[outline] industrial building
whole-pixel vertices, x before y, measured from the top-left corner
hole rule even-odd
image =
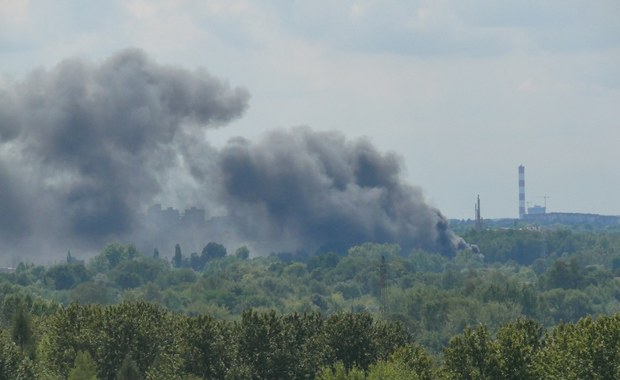
[[[168,227],[179,225],[192,225],[201,226],[205,224],[205,210],[194,207],[185,210],[183,214],[177,209],[171,208],[173,207],[162,208],[161,204],[155,204],[148,209],[147,216],[148,222]]]
[[[594,214],[590,213],[548,212],[546,201],[548,197],[544,196],[545,201],[544,205],[533,205],[527,208],[525,182],[525,167],[521,164],[518,168],[518,209],[519,219],[506,218],[502,219],[490,219],[484,220],[484,224],[486,228],[505,228],[514,227],[522,225],[539,226],[552,226],[556,225],[573,226],[584,226],[595,229],[620,228],[620,216]],[[460,228],[474,228],[478,230],[483,228],[483,219],[481,215],[480,196],[478,196],[474,209],[474,220],[450,220],[450,226]]]
[[[518,169],[519,206],[519,219],[530,223],[534,223],[540,225],[552,225],[556,224],[563,225],[588,225],[601,228],[615,226],[620,226],[620,216],[613,216],[593,214],[558,212],[548,213],[546,205],[546,195],[545,197],[545,206],[535,205],[527,208],[527,214],[525,211],[526,198],[525,193],[525,167],[521,164]]]

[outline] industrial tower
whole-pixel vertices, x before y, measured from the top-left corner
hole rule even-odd
[[[518,181],[519,187],[519,218],[524,218],[526,213],[525,198],[525,183],[524,172],[525,170],[523,165],[520,165],[519,168],[519,183]]]

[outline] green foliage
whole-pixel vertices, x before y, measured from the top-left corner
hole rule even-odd
[[[249,257],[250,253],[249,249],[245,246],[242,246],[238,248],[235,253],[235,257],[242,260],[247,260]]]
[[[76,356],[74,366],[70,371],[68,376],[68,380],[97,380],[97,369],[96,364],[89,352],[83,351],[79,351]]]
[[[111,243],[106,246],[101,253],[90,260],[89,265],[92,271],[99,273],[105,273],[113,269],[122,262],[127,260],[131,260],[137,257],[139,253],[133,245],[124,245],[117,243]]]
[[[515,322],[502,326],[499,330],[496,337],[496,350],[498,370],[500,378],[508,380],[533,380],[540,379],[541,375],[535,366],[535,362],[542,346],[541,341],[543,330],[542,326],[538,323],[530,319],[520,319]]]
[[[337,265],[341,258],[337,253],[329,252],[327,253],[318,254],[310,258],[307,264],[308,270],[313,270],[319,268],[332,268]]]
[[[544,257],[548,251],[548,233],[540,231],[523,229],[516,230],[512,229],[507,230],[488,230],[478,231],[474,230],[470,231],[463,236],[465,240],[478,246],[480,251],[488,262],[505,262],[511,260],[523,265],[528,265],[538,258]]]
[[[379,361],[369,367],[366,379],[371,380],[393,379],[398,380],[431,380],[436,378],[436,369],[431,358],[422,347],[416,344],[408,344],[398,348],[388,359]],[[334,373],[338,373],[338,366],[336,366]]]
[[[189,264],[189,265],[193,270],[197,271],[201,271],[206,263],[206,261],[200,256],[196,253],[195,252],[190,255]]]
[[[280,315],[273,311],[265,313],[248,310],[239,322],[225,323],[206,315],[191,317],[170,314],[155,306],[141,303],[102,307],[94,305],[87,306],[71,305],[50,318],[39,348],[42,364],[55,376],[64,377],[71,373],[79,361],[77,355],[81,350],[92,353],[99,378],[112,380],[126,364],[126,358],[131,357],[138,372],[150,378],[161,378],[181,373],[202,378],[242,378],[249,373],[253,379],[301,379],[314,378],[321,367],[334,362],[329,355],[335,347],[334,342],[344,336],[355,338],[346,331],[339,333],[338,337],[331,337],[337,324],[334,319],[325,321],[319,314],[298,314]],[[355,366],[361,368],[377,361],[381,355],[389,356],[397,347],[408,339],[398,326],[383,322],[375,322],[370,316],[363,314],[340,315],[340,320],[370,328],[370,332],[358,329],[352,332],[370,338],[363,342],[369,347],[339,346],[337,353]],[[354,356],[344,353],[348,348]]]
[[[320,317],[316,315],[305,315],[301,316],[296,314],[286,317],[279,316],[275,312],[261,313],[249,310],[243,313],[241,322],[235,325],[234,332],[237,337],[237,363],[251,371],[253,379],[265,379],[288,378],[293,379],[312,378],[323,359],[323,349],[318,341],[322,325]]]
[[[385,379],[396,380],[419,380],[420,376],[416,372],[408,371],[407,368],[400,363],[396,362],[381,361],[370,367],[371,368],[366,379],[371,380],[381,380]]]
[[[109,304],[115,302],[114,291],[111,287],[91,281],[80,284],[73,289],[72,289],[69,296],[71,301],[83,304],[95,303],[98,304]]]
[[[179,321],[181,334],[181,337],[186,344],[182,345],[183,352],[181,356],[192,359],[185,362],[185,372],[204,378],[220,379],[225,377],[226,371],[230,366],[231,348],[229,338],[231,334],[228,327],[224,324],[217,321],[209,315],[202,315],[194,318],[181,317]]]
[[[33,329],[31,317],[29,313],[23,305],[18,307],[13,320],[11,335],[14,342],[21,348],[22,352],[32,352],[34,343],[33,338]]]
[[[580,287],[584,284],[584,279],[576,259],[574,258],[567,262],[561,259],[554,261],[551,268],[546,271],[543,277],[543,283],[547,289],[559,288],[568,289],[575,289]]]
[[[203,249],[201,255],[207,262],[214,259],[221,258],[226,256],[227,252],[226,248],[221,244],[213,242],[209,242]]]
[[[344,255],[329,253],[314,256],[276,255],[248,258],[245,254],[221,255],[223,246],[212,244],[216,253],[201,266],[202,254],[182,259],[178,268],[159,258],[142,256],[131,246],[111,244],[84,266],[76,261],[48,268],[21,263],[14,273],[0,274],[0,327],[11,344],[5,347],[12,378],[28,373],[29,378],[66,378],[74,367],[78,352],[90,352],[100,379],[114,379],[126,356],[131,356],[144,379],[205,378],[315,378],[319,376],[357,376],[358,372],[369,378],[503,378],[508,379],[563,378],[609,378],[616,375],[613,368],[598,362],[597,356],[616,363],[616,345],[602,335],[614,337],[618,322],[599,317],[620,312],[620,277],[620,234],[610,233],[501,230],[469,233],[473,243],[478,240],[484,257],[469,249],[449,258],[428,251],[402,252],[398,246],[387,244],[366,244],[352,248]],[[32,329],[30,348],[22,349],[10,339],[19,306],[29,313]],[[582,321],[591,314],[590,324]]]
[[[173,257],[172,262],[173,267],[177,268],[181,268],[183,265],[184,260],[183,257],[180,245],[176,243],[175,248],[175,252]]]
[[[499,328],[495,336],[483,325],[465,330],[451,339],[444,352],[444,361],[441,365],[396,324],[375,320],[367,314],[342,313],[324,319],[318,314],[280,314],[273,312],[246,311],[239,322],[218,321],[208,315],[191,317],[169,313],[158,307],[142,303],[101,306],[70,305],[47,319],[45,333],[38,344],[39,368],[5,335],[0,335],[0,379],[27,378],[66,378],[137,379],[211,378],[234,379],[381,379],[426,380],[438,378],[451,379],[612,379],[620,375],[617,364],[620,359],[620,314],[596,319],[585,318],[574,324],[561,324],[544,334],[540,324],[530,319],[518,319]]]
[[[5,274],[6,277],[11,280],[11,282],[22,286],[26,286],[37,283],[39,281],[44,278],[46,270],[45,266],[37,265],[31,263],[27,264],[27,263],[20,262],[17,266],[16,271],[13,273]]]
[[[365,372],[362,370],[357,368],[353,368],[349,370],[346,369],[344,363],[338,362],[333,367],[326,367],[317,375],[317,380],[365,380],[366,378]]]
[[[126,357],[130,356],[137,365],[141,373],[145,373],[149,367],[155,364],[158,357],[170,357],[172,363],[179,350],[177,344],[179,332],[175,327],[173,316],[156,305],[142,303],[112,305],[104,308],[95,305],[83,306],[73,304],[54,315],[47,322],[47,327],[39,348],[41,360],[50,371],[59,376],[67,376],[74,362],[78,351],[89,351],[97,364],[98,376],[103,379],[110,379],[114,378]],[[58,347],[65,348],[60,351]]]
[[[58,290],[70,289],[81,283],[89,280],[92,277],[83,264],[60,264],[52,267],[47,270],[44,281],[52,288]]]
[[[120,367],[116,376],[116,380],[141,380],[142,376],[136,362],[132,359],[130,355],[127,355],[123,361],[121,367]]]
[[[27,379],[35,379],[38,377],[29,358],[25,356],[24,352],[10,339],[4,331],[0,331],[0,380]]]
[[[357,367],[367,370],[369,365],[373,363],[377,353],[377,349],[374,343],[373,336],[373,321],[371,316],[367,314],[334,314],[326,321],[325,334],[326,344],[329,350],[327,355],[333,364],[341,362],[346,370],[350,371],[353,367]]]
[[[390,355],[389,360],[377,363],[377,367],[381,363],[387,363],[397,372],[408,374],[410,379],[421,380],[431,380],[435,378],[436,366],[433,360],[423,347],[415,343],[410,343],[399,347]],[[372,367],[370,375],[377,379],[386,378],[392,378],[388,376],[380,376],[381,372],[376,367]],[[408,378],[400,376],[404,379]]]
[[[486,327],[481,325],[474,329],[468,327],[463,333],[451,339],[449,345],[444,351],[447,379],[460,380],[472,379],[487,380],[499,379],[499,368],[495,351],[495,344]]]
[[[79,264],[57,266],[48,269],[21,263],[16,272],[0,276],[0,312],[4,325],[10,324],[13,312],[10,295],[21,292],[51,298],[65,304],[70,302],[110,304],[121,300],[154,302],[173,310],[193,314],[209,311],[223,318],[239,317],[246,308],[275,309],[282,312],[320,312],[330,315],[345,311],[367,312],[374,317],[400,321],[424,346],[437,353],[468,325],[483,323],[493,333],[503,324],[523,316],[539,319],[546,328],[562,321],[575,321],[588,314],[597,315],[620,310],[616,297],[620,292],[620,281],[614,280],[613,273],[620,259],[620,238],[614,234],[512,230],[470,232],[468,238],[480,242],[484,257],[468,249],[451,258],[423,251],[403,252],[395,245],[370,243],[351,248],[345,255],[325,253],[310,257],[273,255],[266,257],[245,258],[245,254],[222,256],[226,248],[214,242],[206,245],[203,253],[184,258],[177,245],[177,269],[160,259],[139,255],[131,245],[111,244],[87,263],[88,272]],[[496,260],[504,246],[512,256],[537,244],[518,244],[521,238],[530,241],[544,240],[545,254],[536,258],[529,267],[516,262]],[[385,260],[384,273],[381,268],[382,256]]]
[[[545,374],[545,378],[557,380],[562,379],[570,380],[585,379],[615,379],[620,377],[620,368],[618,364],[620,360],[620,315],[616,314],[608,317],[602,317],[595,320],[589,317],[584,318],[575,324],[560,324],[545,336],[545,348],[542,353],[538,364]]]
[[[155,281],[159,277],[168,271],[168,266],[164,261],[141,256],[130,260],[121,261],[109,274],[109,278],[122,289],[132,289],[144,284]]]
[[[355,367],[367,371],[370,365],[381,359],[387,358],[396,348],[411,341],[409,335],[401,329],[400,325],[374,321],[372,317],[368,314],[343,313],[330,316],[325,323],[324,335],[328,360],[332,365],[340,361],[348,371]]]

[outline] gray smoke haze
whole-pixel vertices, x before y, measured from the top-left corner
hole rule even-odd
[[[243,88],[234,88],[202,71],[191,71],[157,64],[138,49],[127,49],[100,63],[94,63],[76,59],[63,61],[50,70],[36,70],[21,82],[7,82],[0,84],[0,234],[4,242],[57,240],[66,246],[81,243],[96,245],[111,239],[130,235],[143,221],[143,211],[166,185],[167,178],[182,165],[182,146],[201,137],[201,129],[216,127],[240,116],[247,107],[249,93]]]
[[[418,247],[448,253],[454,252],[458,240],[447,228],[447,221],[437,210],[427,205],[420,189],[406,184],[401,177],[401,160],[393,153],[380,154],[367,139],[348,141],[342,134],[335,132],[315,132],[307,128],[269,132],[261,141],[254,143],[239,138],[231,141],[220,153],[219,165],[222,177],[223,193],[229,207],[235,214],[253,221],[250,232],[260,232],[258,239],[277,240],[296,243],[310,249],[325,246],[347,247],[368,241],[398,243],[405,248]]]
[[[272,131],[255,143],[237,137],[220,149],[213,148],[206,140],[205,130],[221,126],[242,115],[248,106],[249,94],[246,89],[231,86],[201,70],[193,71],[158,64],[138,49],[127,49],[99,63],[70,58],[49,70],[35,70],[22,81],[0,81],[0,256],[9,252],[65,255],[68,248],[98,249],[112,240],[135,241],[144,246],[158,246],[167,232],[145,226],[145,211],[158,199],[182,199],[182,207],[217,205],[224,217],[216,227],[221,231],[190,231],[203,245],[209,240],[244,242],[277,250],[333,246],[344,247],[368,241],[398,243],[405,247],[418,247],[452,253],[459,241],[447,228],[446,220],[437,210],[427,205],[420,190],[405,183],[401,177],[401,160],[393,153],[382,154],[366,139],[350,141],[337,132],[315,132],[307,128]]]

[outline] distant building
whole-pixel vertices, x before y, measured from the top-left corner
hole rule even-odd
[[[525,183],[525,167],[521,164],[518,168],[518,201],[519,219],[508,218],[498,219],[489,219],[484,221],[485,227],[492,228],[534,228],[562,226],[579,227],[583,227],[587,229],[605,229],[612,228],[616,229],[620,228],[620,216],[579,213],[555,212],[547,212],[547,195],[543,196],[545,202],[544,206],[536,205],[526,208]],[[470,228],[481,229],[483,220],[480,214],[480,200],[479,196],[475,205],[475,220],[462,220],[450,219],[450,227],[459,229]]]
[[[535,205],[533,206],[528,208],[527,210],[528,215],[542,215],[546,214],[546,207],[537,205]]]
[[[180,215],[179,211],[171,207],[165,208],[167,209],[162,209],[161,204],[156,204],[149,208],[147,214],[147,218],[153,223],[165,225],[169,226],[178,224],[180,221]]]
[[[199,209],[195,207],[190,208],[185,210],[181,221],[185,224],[196,225],[200,225],[205,223],[205,209]]]
[[[574,213],[568,213],[552,212],[554,213],[529,214],[525,217],[527,221],[535,222],[541,225],[551,225],[555,224],[568,225],[589,225],[593,227],[609,227],[620,226],[620,216],[614,216],[594,214]]]
[[[172,207],[169,207],[161,211],[162,218],[165,223],[171,224],[175,224],[179,222],[180,220],[180,212]]]
[[[179,210],[169,207],[162,209],[161,204],[152,205],[147,212],[147,218],[150,222],[167,228],[176,226],[182,224],[185,226],[201,226],[205,224],[205,210],[194,207],[185,210],[185,211],[182,215]]]

